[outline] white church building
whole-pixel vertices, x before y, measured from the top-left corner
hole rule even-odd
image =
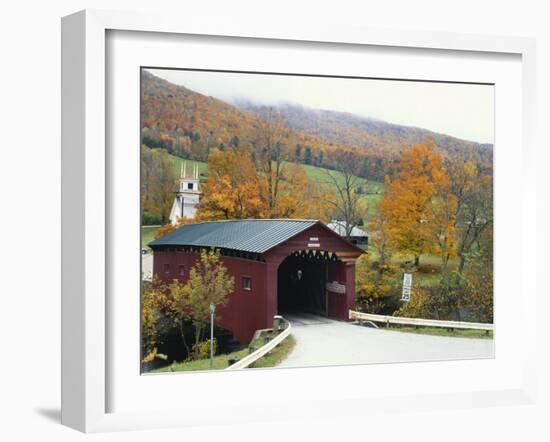
[[[192,175],[190,178],[187,174],[186,167],[186,162],[184,162],[181,167],[179,186],[177,190],[169,219],[172,224],[176,224],[179,217],[194,218],[197,210],[202,193],[199,187],[199,169],[197,163],[193,167]]]

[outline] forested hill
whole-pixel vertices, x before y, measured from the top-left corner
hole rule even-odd
[[[483,169],[492,170],[492,146],[485,146],[433,133],[423,129],[411,128],[337,112],[314,110],[285,105],[274,109],[284,118],[277,120],[288,127],[282,137],[282,144],[290,161],[336,169],[341,153],[346,152],[352,155],[359,166],[358,174],[375,181],[383,181],[385,175],[391,175],[400,151],[413,144],[425,141],[429,137],[434,138],[440,151],[473,159]],[[237,147],[249,149],[253,152],[259,147],[266,108],[249,103],[240,102],[237,107],[221,100],[197,93],[185,87],[173,84],[157,77],[146,71],[142,71],[141,96],[142,143],[150,147],[160,147],[179,157],[205,161],[211,149]]]
[[[483,144],[464,140],[443,134],[436,133],[426,129],[390,123],[382,120],[364,117],[349,113],[326,110],[314,109],[286,103],[277,105],[277,109],[281,112],[290,128],[321,138],[332,143],[356,146],[372,151],[400,151],[405,147],[423,142],[430,137],[435,140],[438,150],[448,152],[455,155],[480,155],[487,159],[492,157],[492,144]],[[263,107],[248,100],[235,100],[233,104],[242,110],[253,114],[260,115]]]

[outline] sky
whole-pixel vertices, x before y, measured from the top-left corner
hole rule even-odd
[[[226,101],[244,99],[263,104],[291,103],[311,108],[346,112],[402,125],[419,127],[467,140],[494,144],[494,85],[458,84],[396,80],[330,78],[307,76],[275,75],[152,69],[146,69],[151,73],[175,84],[182,85],[196,92]]]

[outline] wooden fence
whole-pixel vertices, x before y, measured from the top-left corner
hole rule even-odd
[[[434,327],[448,328],[465,329],[474,329],[490,331],[494,330],[494,324],[457,321],[449,321],[426,319],[389,316],[365,313],[349,310],[349,319],[352,320],[377,322],[384,323],[388,326],[393,324]]]

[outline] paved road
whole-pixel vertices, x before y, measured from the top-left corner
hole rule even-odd
[[[475,339],[432,336],[377,329],[305,314],[298,315],[282,315],[292,323],[292,334],[296,340],[296,346],[292,353],[278,367],[297,367],[327,365],[359,364],[415,361],[494,358],[494,341],[490,339]]]

